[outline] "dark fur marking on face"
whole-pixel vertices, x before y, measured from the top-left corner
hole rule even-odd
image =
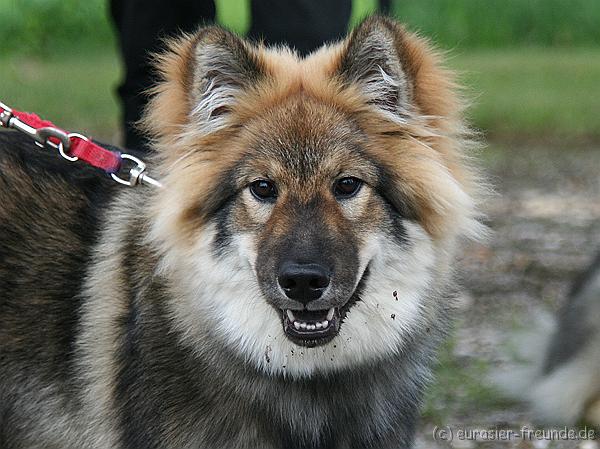
[[[396,183],[401,183],[402,181],[395,178],[388,169],[373,161],[374,165],[377,167],[378,175],[378,182],[376,186],[374,186],[376,190],[397,215],[403,218],[415,221],[418,220],[418,214],[405,198],[400,197],[396,188]]]
[[[339,301],[349,297],[352,291],[347,291],[355,278],[358,265],[358,249],[351,228],[345,229],[338,226],[334,229],[327,226],[325,216],[328,212],[318,198],[314,198],[306,204],[291,198],[287,203],[279,205],[280,210],[277,217],[285,223],[282,235],[264,234],[258,248],[257,266],[264,267],[257,272],[260,286],[265,296],[281,308],[299,309],[303,308],[302,303],[284,298],[277,284],[276,274],[284,263],[317,264],[323,266],[331,275],[331,283],[324,295],[307,306],[311,310],[316,307],[324,309],[339,305]]]
[[[292,220],[293,224],[288,233],[281,241],[281,254],[285,257],[300,263],[318,262],[327,265],[332,265],[331,253],[323,250],[333,245],[336,238],[327,227],[321,217],[320,203],[318,198],[314,198],[305,205],[295,201],[291,201],[287,206],[289,213],[293,218]],[[289,251],[284,251],[285,247]],[[344,254],[344,256],[349,256],[349,254]]]
[[[401,218],[416,221],[418,217],[417,213],[406,198],[399,197],[394,188],[395,182],[403,182],[400,180],[396,180],[391,171],[386,168],[378,161],[369,155],[365,149],[359,145],[353,145],[351,150],[355,152],[369,164],[373,167],[376,172],[376,182],[371,185],[374,189],[389,207],[394,214]],[[397,230],[404,235],[404,229],[399,227]]]
[[[212,187],[211,191],[207,194],[203,196],[203,200],[200,204],[196,204],[192,207],[188,208],[184,213],[184,217],[186,221],[195,222],[199,224],[204,223],[211,220],[237,192],[237,187],[232,176],[235,172],[234,168],[226,171],[216,178],[220,180],[220,183]]]
[[[241,169],[247,162],[250,155],[246,154],[232,167],[223,174],[219,179],[228,180],[226,186],[221,192],[221,197],[219,201],[215,201],[212,205],[205,210],[205,218],[216,225],[216,234],[212,244],[212,252],[215,257],[222,256],[231,242],[232,233],[230,220],[232,212],[241,193],[246,186],[240,185],[236,182],[241,176]]]
[[[391,221],[390,225],[391,227],[391,233],[398,244],[402,245],[408,243],[408,238],[404,221],[406,217],[400,213],[398,211],[384,196],[384,208],[387,215]]]
[[[235,198],[230,195],[221,206],[218,211],[215,212],[212,218],[212,222],[216,224],[216,233],[212,244],[211,251],[215,257],[220,257],[225,253],[232,240],[232,232],[229,225],[230,217],[233,207],[235,204]]]
[[[220,182],[214,185],[209,193],[203,197],[204,199],[201,204],[197,204],[186,212],[185,219],[192,221],[197,221],[203,223],[213,220],[220,215],[223,208],[227,207],[229,203],[235,203],[235,199],[246,186],[239,183],[239,179],[243,176],[242,169],[252,157],[251,152],[246,152],[229,168],[225,170],[215,177]],[[229,243],[222,240],[220,243]]]

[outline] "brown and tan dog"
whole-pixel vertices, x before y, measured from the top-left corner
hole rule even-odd
[[[480,234],[476,204],[481,182],[466,160],[471,141],[451,73],[442,67],[439,55],[424,41],[388,18],[367,19],[343,42],[328,46],[303,59],[287,48],[269,48],[249,43],[218,27],[209,27],[170,43],[170,51],[156,59],[164,80],[156,88],[143,125],[153,140],[163,190],[117,190],[85,168],[74,172],[51,155],[33,157],[33,145],[10,132],[0,135],[0,446],[4,448],[410,448],[420,403],[436,350],[450,324],[455,289],[451,273],[456,243],[460,237]]]

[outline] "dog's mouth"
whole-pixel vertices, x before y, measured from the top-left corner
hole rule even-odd
[[[367,278],[369,274],[369,267],[367,266],[353,294],[346,303],[338,307],[314,311],[300,310],[302,311],[286,309],[282,311],[282,317],[284,333],[291,341],[301,346],[310,347],[314,347],[326,344],[338,335],[341,326],[350,309],[358,302]]]
[[[303,346],[312,347],[322,345],[330,341],[338,334],[341,320],[339,310],[336,306],[327,310],[317,311],[293,311],[288,309],[283,312],[283,325],[286,336],[296,343]]]

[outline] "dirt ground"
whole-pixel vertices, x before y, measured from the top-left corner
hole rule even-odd
[[[488,441],[459,440],[456,436],[458,430],[491,429],[519,431],[525,424],[536,430],[525,405],[509,402],[488,391],[486,376],[501,367],[510,359],[507,339],[520,329],[529,327],[540,314],[557,311],[574,277],[585,268],[600,247],[600,145],[570,145],[566,144],[528,145],[493,144],[482,153],[482,159],[497,193],[484,204],[492,234],[487,244],[469,244],[461,259],[461,268],[465,294],[460,306],[459,317],[449,359],[459,371],[449,375],[443,368],[435,385],[421,425],[416,447],[420,449],[463,448],[497,448],[600,449],[600,441],[524,441],[518,438],[492,442]],[[435,426],[452,429],[455,437],[453,443],[433,440]]]

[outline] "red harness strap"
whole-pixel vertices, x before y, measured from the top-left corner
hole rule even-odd
[[[75,157],[85,162],[110,174],[117,173],[121,167],[122,162],[121,153],[110,151],[79,135],[75,134],[69,134],[57,127],[52,122],[41,119],[38,115],[14,110],[10,111],[5,110],[0,105],[0,115],[4,112],[8,112],[25,124],[37,130],[43,128],[54,128],[68,135],[69,143],[68,148],[64,149],[69,157]],[[61,143],[61,139],[51,136],[47,139],[57,145]]]

